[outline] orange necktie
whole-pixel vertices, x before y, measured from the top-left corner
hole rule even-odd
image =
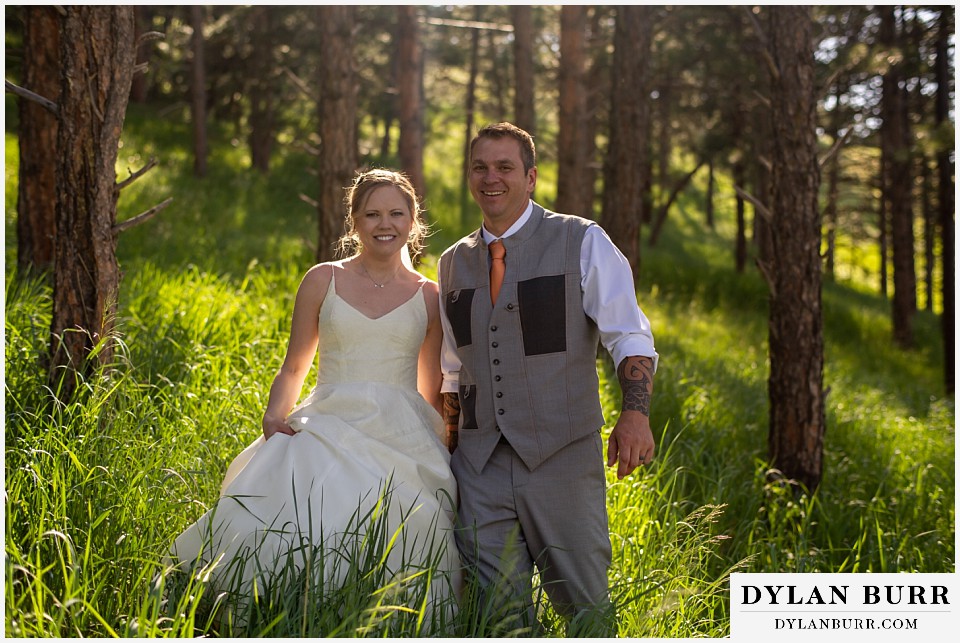
[[[506,253],[502,241],[499,239],[490,243],[488,247],[492,258],[490,273],[490,283],[491,303],[495,304],[501,286],[504,278],[505,266],[504,258]]]

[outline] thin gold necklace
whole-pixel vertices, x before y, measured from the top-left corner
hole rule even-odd
[[[394,280],[399,271],[400,266],[398,265],[390,279],[381,283],[377,282],[366,268],[362,260],[363,259],[358,259],[360,265],[364,272],[364,273],[373,284],[377,288],[383,288]]]

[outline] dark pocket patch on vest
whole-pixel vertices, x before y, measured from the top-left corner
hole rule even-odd
[[[546,354],[566,351],[565,275],[557,275],[534,278],[517,284],[524,352],[526,356]]]
[[[445,305],[446,313],[452,329],[456,343],[458,348],[472,344],[471,318],[472,314],[472,301],[475,291],[474,289],[463,289],[447,293]]]
[[[461,428],[465,430],[474,429],[478,428],[475,409],[476,409],[476,385],[459,385],[459,399],[461,407],[461,418],[462,416]]]

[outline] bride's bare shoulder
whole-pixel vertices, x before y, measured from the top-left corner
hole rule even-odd
[[[337,268],[342,269],[339,262],[325,262],[314,265],[303,276],[300,287],[300,291],[310,293],[318,296],[322,299],[331,281],[334,277],[334,272]]]

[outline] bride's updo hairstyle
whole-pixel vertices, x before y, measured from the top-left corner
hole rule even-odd
[[[359,251],[361,245],[355,224],[355,216],[362,211],[370,194],[376,189],[385,186],[395,186],[400,192],[406,201],[412,216],[412,226],[407,241],[407,246],[411,259],[419,255],[423,248],[425,239],[429,232],[428,227],[423,221],[420,201],[410,180],[404,173],[385,169],[372,169],[357,173],[351,185],[347,187],[345,196],[346,214],[344,222],[344,232],[339,241],[338,248],[341,256],[345,257]]]

